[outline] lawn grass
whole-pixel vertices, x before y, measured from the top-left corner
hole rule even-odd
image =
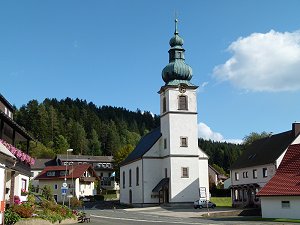
[[[211,201],[216,204],[217,207],[232,207],[231,197],[211,197],[210,200]]]
[[[106,201],[111,200],[113,200],[117,198],[117,194],[105,194],[104,197],[105,202]]]

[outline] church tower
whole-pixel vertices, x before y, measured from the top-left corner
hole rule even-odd
[[[163,164],[169,169],[168,176],[170,181],[169,202],[186,202],[193,201],[199,198],[199,185],[201,185],[199,179],[199,155],[198,138],[197,115],[197,102],[196,91],[198,87],[190,82],[192,78],[192,68],[185,63],[184,49],[183,46],[184,41],[179,35],[177,25],[178,21],[176,18],[174,36],[170,39],[169,62],[162,71],[162,78],[165,83],[161,88],[159,92],[160,96],[160,116],[162,140],[162,145],[161,155],[164,161]]]

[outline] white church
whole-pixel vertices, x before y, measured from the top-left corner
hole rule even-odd
[[[169,43],[171,47],[169,51],[169,64],[162,70],[162,77],[165,84],[159,89],[160,99],[160,127],[152,131],[143,137],[136,147],[122,163],[120,170],[120,203],[142,206],[157,204],[190,203],[200,198],[209,197],[208,157],[198,146],[197,109],[197,86],[191,83],[192,73],[192,68],[185,63],[183,44],[183,39],[179,36],[177,26],[177,20],[175,20],[175,32]]]

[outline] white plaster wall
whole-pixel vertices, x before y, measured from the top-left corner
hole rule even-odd
[[[171,187],[170,194],[170,203],[183,202],[192,202],[199,198],[199,166],[198,157],[170,157],[171,165],[171,176],[170,183]],[[182,178],[182,167],[189,167],[189,178]]]
[[[92,195],[94,194],[95,186],[94,182],[89,183],[85,184],[81,184],[79,181],[79,178],[77,178],[73,180],[75,187],[74,196],[76,196],[78,198],[86,196]],[[47,185],[50,186],[53,191],[53,195],[57,195],[57,200],[58,202],[62,202],[63,201],[63,197],[61,193],[62,193],[61,188],[64,181],[63,179],[58,179],[60,180],[40,180],[39,185],[40,188],[42,188]],[[70,185],[72,188],[72,179],[67,179],[66,183],[68,184],[68,188]],[[67,191],[67,195],[71,194],[71,189],[70,187]],[[55,184],[57,185],[57,189],[55,189]],[[66,201],[67,197],[65,200]]]
[[[31,173],[33,173],[33,175],[34,176],[30,177],[30,180],[33,186],[36,187],[39,185],[39,180],[35,180],[35,177],[40,174],[40,172],[43,170],[31,170]]]
[[[143,181],[144,189],[144,203],[158,203],[160,199],[156,198],[151,198],[153,188],[164,178],[164,168],[168,168],[169,164],[167,159],[166,158],[164,159],[143,159],[143,165],[144,171],[143,175],[144,179]]]
[[[19,196],[21,201],[24,202],[22,201],[27,201],[27,195],[25,196],[21,196],[22,183],[22,179],[25,179],[26,181],[26,191],[28,191],[29,183],[29,177],[21,174],[17,174],[17,172],[15,178],[14,195]]]
[[[142,175],[143,171],[142,170],[142,160],[138,160],[130,164],[120,167],[120,202],[122,203],[129,204],[129,192],[131,189],[132,193],[132,203],[134,204],[138,204],[143,203],[142,188],[143,184]],[[136,170],[137,166],[139,169],[139,184],[137,187],[136,182]],[[129,171],[131,168],[131,187],[129,187]],[[125,189],[123,186],[123,171],[125,171]]]
[[[179,88],[168,88],[165,92],[161,93],[160,98],[160,113],[162,116],[163,112],[163,98],[165,95],[166,99],[166,111],[178,111],[178,96],[181,95],[183,95],[179,92]],[[193,112],[197,112],[196,89],[192,90],[191,89],[187,89],[185,93],[182,94],[188,96],[188,111]]]
[[[296,219],[300,219],[300,213],[299,215],[300,205],[300,196],[278,196],[274,197],[261,197],[261,201],[262,215],[263,218],[285,218]],[[281,201],[290,201],[290,208],[282,208]]]
[[[0,202],[6,200],[4,199],[5,195],[5,191],[4,187],[5,183],[4,177],[5,179],[5,166],[4,164],[0,164]],[[5,214],[0,212],[0,224],[2,224],[3,219],[4,215],[2,214]]]
[[[262,187],[275,175],[276,171],[276,166],[273,164],[265,164],[267,165],[262,165],[258,166],[232,170],[231,173],[232,185],[248,184],[252,183],[256,183],[260,185],[260,187]],[[268,176],[264,178],[263,175],[263,168],[267,168],[268,172]],[[257,177],[255,180],[253,177],[253,170],[256,169],[257,169]],[[239,174],[239,179],[237,182],[235,179],[235,172],[238,172]],[[243,178],[243,172],[248,172],[248,178]]]
[[[166,150],[164,149],[163,148],[163,138],[161,137],[152,147],[149,151],[145,153],[143,157],[145,158],[146,157],[160,157],[165,155]]]
[[[209,183],[208,166],[208,159],[206,158],[199,158],[199,187],[205,187],[206,189],[206,194],[208,200],[210,198],[209,189]]]

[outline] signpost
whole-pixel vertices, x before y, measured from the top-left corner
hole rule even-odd
[[[206,187],[200,187],[199,190],[200,194],[200,198],[205,198],[206,202],[207,212],[209,217],[209,212],[208,201],[207,196]]]
[[[62,193],[61,191],[63,198],[63,206],[64,204],[65,198],[67,193],[68,187],[66,187],[68,186],[64,187],[65,185],[64,184],[66,183],[63,183],[63,185],[61,188]]]

